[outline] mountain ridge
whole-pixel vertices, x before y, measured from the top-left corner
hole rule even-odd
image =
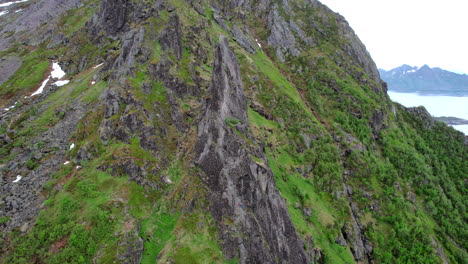
[[[424,108],[406,108],[389,100],[386,86],[368,52],[344,19],[317,1],[304,1],[104,0],[30,0],[24,4],[31,22],[24,20],[23,14],[10,12],[0,17],[1,65],[16,65],[0,86],[0,224],[2,247],[0,263],[423,263],[457,263],[466,258],[466,245],[464,184],[466,175],[467,140],[463,135],[440,122],[435,122]],[[55,63],[63,68],[69,83],[59,87],[50,74]],[[48,12],[41,8],[54,5],[58,8]],[[29,96],[42,87],[42,94]]]
[[[461,96],[468,96],[468,75],[464,74],[459,74],[441,69],[437,67],[431,68],[427,65],[423,65],[422,67],[414,67],[404,64],[403,65],[388,71],[381,69],[379,71],[382,79],[387,83],[390,90],[397,92],[408,92],[424,94],[444,95]]]

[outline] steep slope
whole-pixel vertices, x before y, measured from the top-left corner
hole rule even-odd
[[[8,68],[0,86],[1,117],[0,122],[0,228],[2,235],[1,263],[372,263],[463,263],[466,259],[466,211],[467,142],[463,135],[440,122],[433,121],[424,109],[407,109],[390,101],[375,65],[364,47],[343,18],[315,0],[306,1],[99,0],[30,0],[24,4],[30,23],[20,12],[1,15],[0,68]],[[50,78],[53,63],[61,64],[70,83],[60,86]],[[45,90],[38,95],[29,96],[42,86]],[[57,5],[56,9],[44,11],[43,7]]]
[[[388,71],[380,69],[381,78],[388,83],[389,89],[398,92],[408,92],[426,94],[435,94],[457,96],[468,96],[468,76],[464,74],[458,74],[438,68],[430,68],[429,66],[425,65],[420,68],[407,65],[403,65],[399,67]]]

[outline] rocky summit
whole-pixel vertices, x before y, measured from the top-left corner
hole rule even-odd
[[[391,101],[374,62],[345,19],[315,0],[230,0],[0,0],[0,263],[402,263],[466,263],[467,255],[466,195],[468,141],[463,134],[432,118],[424,108],[406,108]]]

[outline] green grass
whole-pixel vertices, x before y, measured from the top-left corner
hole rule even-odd
[[[314,242],[314,246],[322,249],[326,256],[328,263],[353,263],[354,259],[349,249],[340,246],[335,243],[334,238],[340,231],[337,223],[342,222],[344,217],[334,203],[330,195],[325,192],[318,191],[313,179],[305,177],[295,171],[295,168],[302,165],[307,159],[300,155],[292,155],[285,132],[281,130],[276,122],[268,120],[256,112],[249,108],[248,114],[250,122],[257,132],[257,137],[264,134],[266,142],[276,142],[273,149],[267,147],[267,156],[270,167],[274,175],[277,186],[281,194],[286,200],[289,213],[296,229],[303,238],[312,237]],[[303,212],[303,208],[310,208],[312,213],[311,217],[307,217]],[[314,175],[317,179],[325,176],[319,175]],[[274,133],[265,133],[266,130],[272,131]],[[323,151],[318,156],[322,155],[327,152]],[[299,204],[299,208],[295,207]]]
[[[227,125],[232,128],[233,127],[238,126],[236,125],[240,124],[240,120],[239,120],[235,118],[227,118],[224,120]]]
[[[299,234],[303,237],[312,237],[316,247],[321,248],[324,252],[329,263],[353,263],[354,259],[350,251],[336,244],[333,238],[340,232],[338,228],[334,227],[336,222],[340,222],[336,218],[341,214],[335,210],[330,197],[325,193],[318,193],[311,180],[304,177],[297,173],[287,173],[284,168],[295,164],[294,158],[284,152],[275,158],[270,152],[267,152],[270,167],[275,177],[276,183],[281,194],[286,200],[290,216]],[[312,213],[311,217],[305,216],[301,209],[305,207],[310,208]],[[300,208],[295,208],[296,204],[300,204]]]
[[[259,69],[268,79],[272,81],[276,88],[280,90],[286,95],[290,97],[296,103],[304,108],[306,108],[302,99],[300,95],[294,86],[290,83],[273,63],[266,55],[265,53],[260,50],[251,57],[256,65]]]
[[[80,29],[84,26],[86,22],[90,21],[92,17],[96,10],[92,6],[92,4],[96,4],[96,1],[88,0],[89,1],[84,1],[84,5],[82,7],[68,11],[66,15],[62,16],[62,17],[58,24],[59,26],[66,36],[70,36]]]
[[[31,93],[41,85],[42,81],[46,76],[46,73],[50,65],[48,58],[48,53],[41,50],[35,50],[28,53],[22,60],[23,62],[19,69],[10,77],[11,78],[0,86],[0,97],[10,97],[14,95],[30,93]]]
[[[68,84],[60,88],[45,100],[38,105],[40,106],[47,105],[47,109],[39,115],[37,119],[33,121],[31,125],[41,130],[43,130],[57,123],[61,119],[56,114],[56,110],[60,108],[66,109],[69,105],[73,103],[73,100],[77,99],[87,103],[95,103],[107,84],[103,80],[93,85],[91,85],[92,78],[96,71],[94,68],[82,74],[78,75]]]
[[[152,81],[149,79],[145,70],[141,70],[136,73],[136,77],[130,79],[130,83],[135,87],[134,93],[137,98],[145,102],[145,107],[149,110],[154,108],[153,104],[156,103],[161,106],[168,107],[167,93],[166,89],[161,81]],[[152,86],[152,89],[147,94],[143,92],[142,88],[144,83]]]
[[[227,262],[215,237],[217,233],[213,220],[205,211],[200,213],[188,213],[181,217],[174,233],[175,239],[169,240],[169,242],[164,249],[164,253],[158,263],[164,263],[169,260],[172,260],[176,263],[192,263],[196,264],[221,263]]]
[[[151,217],[142,221],[141,226],[140,235],[144,240],[144,249],[142,257],[141,263],[144,264],[156,263],[157,257],[166,244],[170,239],[174,239],[173,233],[178,220],[181,214],[176,214],[154,213]]]

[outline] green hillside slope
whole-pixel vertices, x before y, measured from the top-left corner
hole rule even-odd
[[[364,47],[343,18],[315,0],[264,1],[146,0],[32,0],[25,5],[40,23],[26,24],[20,12],[1,16],[0,64],[18,68],[0,84],[0,214],[1,246],[0,263],[467,263],[466,186],[468,171],[467,141],[463,134],[431,118],[424,108],[409,109],[391,102],[375,65]],[[61,65],[70,83],[61,87],[47,82],[43,93],[30,97],[50,74],[54,61]],[[46,3],[58,5],[57,9],[44,18],[40,6]]]

